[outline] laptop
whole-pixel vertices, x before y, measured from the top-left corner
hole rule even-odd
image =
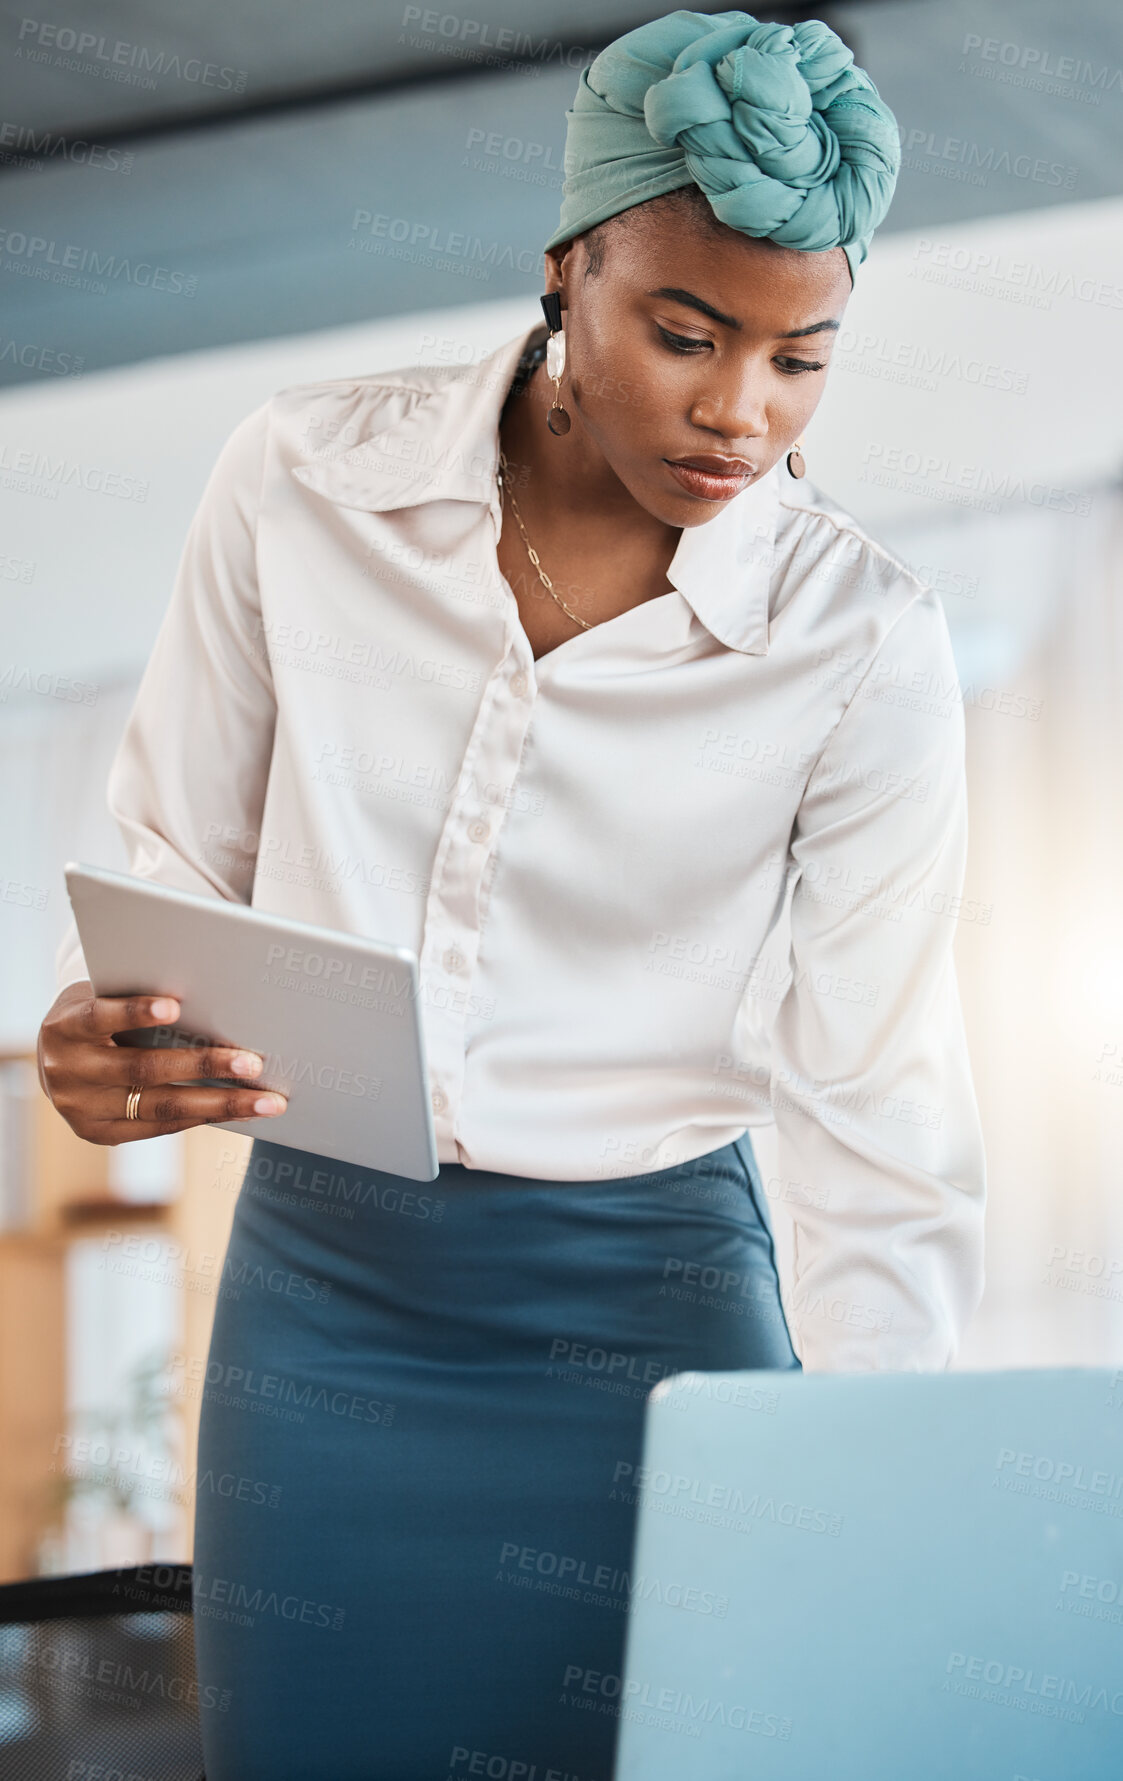
[[[643,1465],[614,1483],[637,1492],[638,1511],[624,1674],[595,1683],[619,1717],[615,1781],[1101,1781],[1123,1777],[1123,1368],[932,1374],[689,1373],[663,1381],[648,1398]]]

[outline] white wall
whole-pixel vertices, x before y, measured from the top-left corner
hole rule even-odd
[[[939,522],[955,514],[947,478],[977,467],[1069,488],[1096,481],[1123,461],[1116,391],[1123,358],[1123,200],[1031,212],[951,229],[877,237],[850,301],[823,403],[806,437],[809,474],[874,529],[921,517]],[[4,659],[104,684],[140,668],[162,614],[185,529],[218,448],[239,419],[275,390],[289,384],[488,350],[538,318],[535,302],[515,299],[142,363],[127,369],[18,389],[0,397],[0,489],[4,505],[3,552],[36,566],[31,583],[6,582]],[[142,500],[123,499],[69,482],[54,499],[17,491],[13,469],[21,452],[44,455],[57,472],[94,482],[110,473],[148,487]],[[935,459],[928,496],[915,492],[900,472],[897,485],[872,482],[870,470],[884,470],[894,449]],[[946,355],[945,370],[911,383],[907,358],[919,350]],[[977,382],[987,366],[1027,378],[1021,391]],[[1001,277],[954,271],[983,256]]]

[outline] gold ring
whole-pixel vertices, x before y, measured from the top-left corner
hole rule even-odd
[[[133,1121],[139,1119],[139,1104],[142,1091],[138,1088],[133,1088],[128,1095],[125,1114],[126,1120]]]

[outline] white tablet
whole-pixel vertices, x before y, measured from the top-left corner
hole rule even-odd
[[[182,1013],[175,1028],[141,1029],[118,1040],[146,1046],[213,1042],[253,1049],[265,1060],[262,1074],[250,1086],[281,1091],[289,1098],[284,1115],[223,1123],[220,1128],[416,1180],[434,1180],[439,1170],[428,1087],[416,953],[403,948],[276,916],[216,897],[193,895],[135,877],[72,863],[64,873],[93,989],[101,997],[166,994],[179,998]]]

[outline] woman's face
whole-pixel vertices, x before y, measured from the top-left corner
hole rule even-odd
[[[822,395],[832,347],[850,289],[850,274],[844,251],[803,252],[699,222],[689,211],[656,203],[637,207],[624,228],[605,231],[601,270],[591,273],[588,247],[582,237],[547,254],[547,285],[562,293],[568,357],[561,396],[576,422],[565,443],[584,451],[592,444],[638,504],[665,524],[687,528],[706,522],[747,485],[760,479],[800,437]]]

